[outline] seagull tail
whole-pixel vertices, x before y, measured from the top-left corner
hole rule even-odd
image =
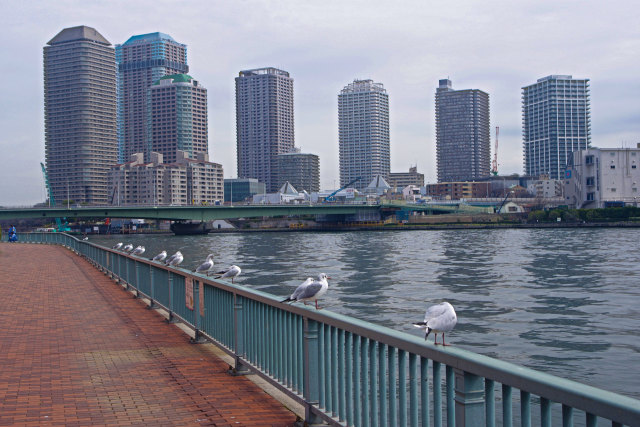
[[[289,297],[285,299],[279,302],[283,303],[289,302],[291,301],[295,301]]]
[[[417,322],[412,324],[415,326],[413,327],[422,328],[424,329],[426,325],[426,322]]]

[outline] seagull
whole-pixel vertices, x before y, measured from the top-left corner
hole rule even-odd
[[[195,269],[194,272],[199,273],[206,273],[208,276],[209,270],[211,270],[212,269],[214,264],[213,260],[214,254],[209,254],[204,262]]]
[[[165,265],[176,266],[180,264],[183,260],[183,256],[180,251],[178,251],[170,257],[165,261]]]
[[[111,248],[117,250],[121,248],[123,244],[124,243],[120,242],[118,243]]]
[[[132,251],[134,249],[132,244],[128,244],[123,247],[123,251],[128,252]]]
[[[140,255],[144,253],[146,249],[145,248],[144,246],[137,246],[132,252],[133,255]]]
[[[316,309],[319,309],[317,301],[328,289],[328,279],[331,278],[324,273],[320,273],[317,279],[307,278],[294,292],[290,297],[280,302],[302,301],[306,305],[307,301],[315,300]]]
[[[429,334],[432,330],[435,335],[434,345],[438,345],[437,340],[437,334],[442,332],[442,345],[446,347],[445,338],[445,332],[452,331],[457,322],[457,317],[453,306],[447,302],[442,302],[442,303],[428,307],[423,322],[414,323],[415,327],[421,328],[426,330],[425,337],[425,342]]]
[[[233,284],[234,278],[235,278],[241,274],[241,268],[235,265],[231,265],[228,269],[217,272],[220,275],[214,278],[219,279],[221,279],[219,278],[225,279],[230,277]]]
[[[82,240],[84,241],[88,241],[89,240],[88,236],[85,236],[85,238],[84,236]]]
[[[162,261],[167,257],[167,253],[166,250],[161,251],[159,254],[152,258],[150,258],[150,260],[155,261]]]

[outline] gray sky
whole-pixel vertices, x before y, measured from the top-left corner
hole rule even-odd
[[[294,79],[296,146],[321,157],[321,188],[332,188],[338,181],[337,96],[342,87],[357,78],[383,83],[390,96],[391,172],[406,171],[415,164],[429,182],[436,182],[434,96],[439,78],[451,78],[454,89],[482,89],[490,94],[492,140],[496,126],[500,126],[499,173],[523,173],[521,126],[521,88],[549,74],[567,74],[591,80],[592,145],[598,147],[635,146],[640,140],[640,7],[636,1],[397,1],[288,1],[147,1],[36,1],[20,2],[0,0],[0,103],[0,147],[2,151],[0,174],[0,206],[26,206],[45,200],[44,183],[39,164],[44,158],[42,46],[64,28],[85,25],[95,28],[114,45],[123,43],[132,35],[161,31],[170,34],[175,40],[188,45],[189,73],[208,89],[210,159],[223,165],[226,177],[236,177],[234,79],[239,70],[272,66],[289,71]]]

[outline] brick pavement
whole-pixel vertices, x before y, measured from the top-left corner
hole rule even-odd
[[[227,364],[215,357],[202,346],[188,343],[188,337],[174,325],[166,324],[161,316],[127,293],[82,258],[59,246],[0,243],[0,425],[174,425],[261,426],[294,424],[295,416],[245,377],[234,377],[226,374]]]

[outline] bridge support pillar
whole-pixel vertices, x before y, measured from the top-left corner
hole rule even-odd
[[[318,406],[320,394],[320,385],[318,372],[320,372],[319,347],[318,341],[319,331],[319,325],[317,321],[306,318],[304,320],[304,363],[303,367],[304,371],[303,382],[303,395],[305,402],[305,425],[319,425],[324,424],[323,420],[314,412],[314,405]]]
[[[484,409],[484,382],[482,377],[457,369],[455,369],[455,416],[456,426],[461,427],[472,427],[484,425],[485,418]]]

